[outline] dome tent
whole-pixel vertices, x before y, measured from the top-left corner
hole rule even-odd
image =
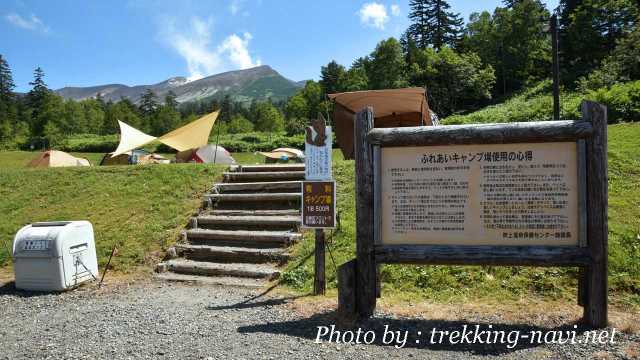
[[[228,151],[219,145],[208,144],[199,148],[182,151],[176,154],[176,163],[183,163],[192,162],[199,163],[206,163],[227,164],[235,164],[236,162]]]
[[[27,167],[63,167],[86,166],[91,166],[90,162],[86,159],[82,158],[77,158],[67,153],[60,151],[53,150],[49,150],[41,153],[35,158],[27,164]]]

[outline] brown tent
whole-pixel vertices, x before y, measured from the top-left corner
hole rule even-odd
[[[382,128],[432,125],[425,88],[404,88],[402,89],[372,90],[329,94],[329,98],[335,102],[333,118],[334,130],[336,137],[345,159],[353,159],[353,136],[354,124],[353,119],[355,114],[367,106],[372,106],[374,114],[374,127]]]
[[[35,158],[27,164],[27,167],[62,167],[85,166],[90,166],[89,160],[82,158],[77,158],[67,153],[60,151],[52,150],[41,152],[36,158]]]

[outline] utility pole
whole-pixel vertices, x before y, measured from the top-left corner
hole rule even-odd
[[[552,62],[553,84],[553,120],[559,120],[560,116],[560,102],[559,79],[559,66],[558,43],[557,14],[555,14],[550,17],[550,28],[552,40]]]

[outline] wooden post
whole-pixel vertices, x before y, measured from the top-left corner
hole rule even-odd
[[[325,234],[323,229],[315,229],[315,266],[314,289],[314,295],[324,295],[326,287],[325,280]]]
[[[356,298],[355,294],[356,284],[356,265],[357,261],[354,259],[339,266],[337,275],[338,281],[338,313],[343,316],[350,317],[348,318],[355,317],[356,313]]]
[[[582,119],[591,122],[593,127],[593,136],[586,141],[587,151],[587,198],[588,212],[587,231],[588,247],[592,261],[586,268],[582,292],[584,296],[584,319],[587,324],[597,328],[606,327],[608,322],[607,308],[608,272],[608,232],[607,215],[608,203],[607,150],[607,110],[605,106],[591,101],[582,101]]]
[[[559,79],[559,66],[558,43],[557,16],[554,14],[550,19],[550,29],[552,40],[552,64],[553,86],[553,120],[559,120],[560,116],[560,102]]]
[[[356,307],[359,318],[366,318],[373,315],[376,303],[376,266],[374,248],[374,213],[373,190],[374,186],[373,165],[373,150],[371,145],[367,140],[367,134],[373,127],[374,113],[370,106],[356,114],[354,124],[354,136],[356,191],[356,286]]]

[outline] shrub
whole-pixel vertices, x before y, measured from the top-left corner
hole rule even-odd
[[[640,81],[634,81],[632,82],[615,84],[609,88],[601,88],[597,90],[588,91],[585,98],[604,104],[608,107],[608,115],[609,123],[640,121]]]

